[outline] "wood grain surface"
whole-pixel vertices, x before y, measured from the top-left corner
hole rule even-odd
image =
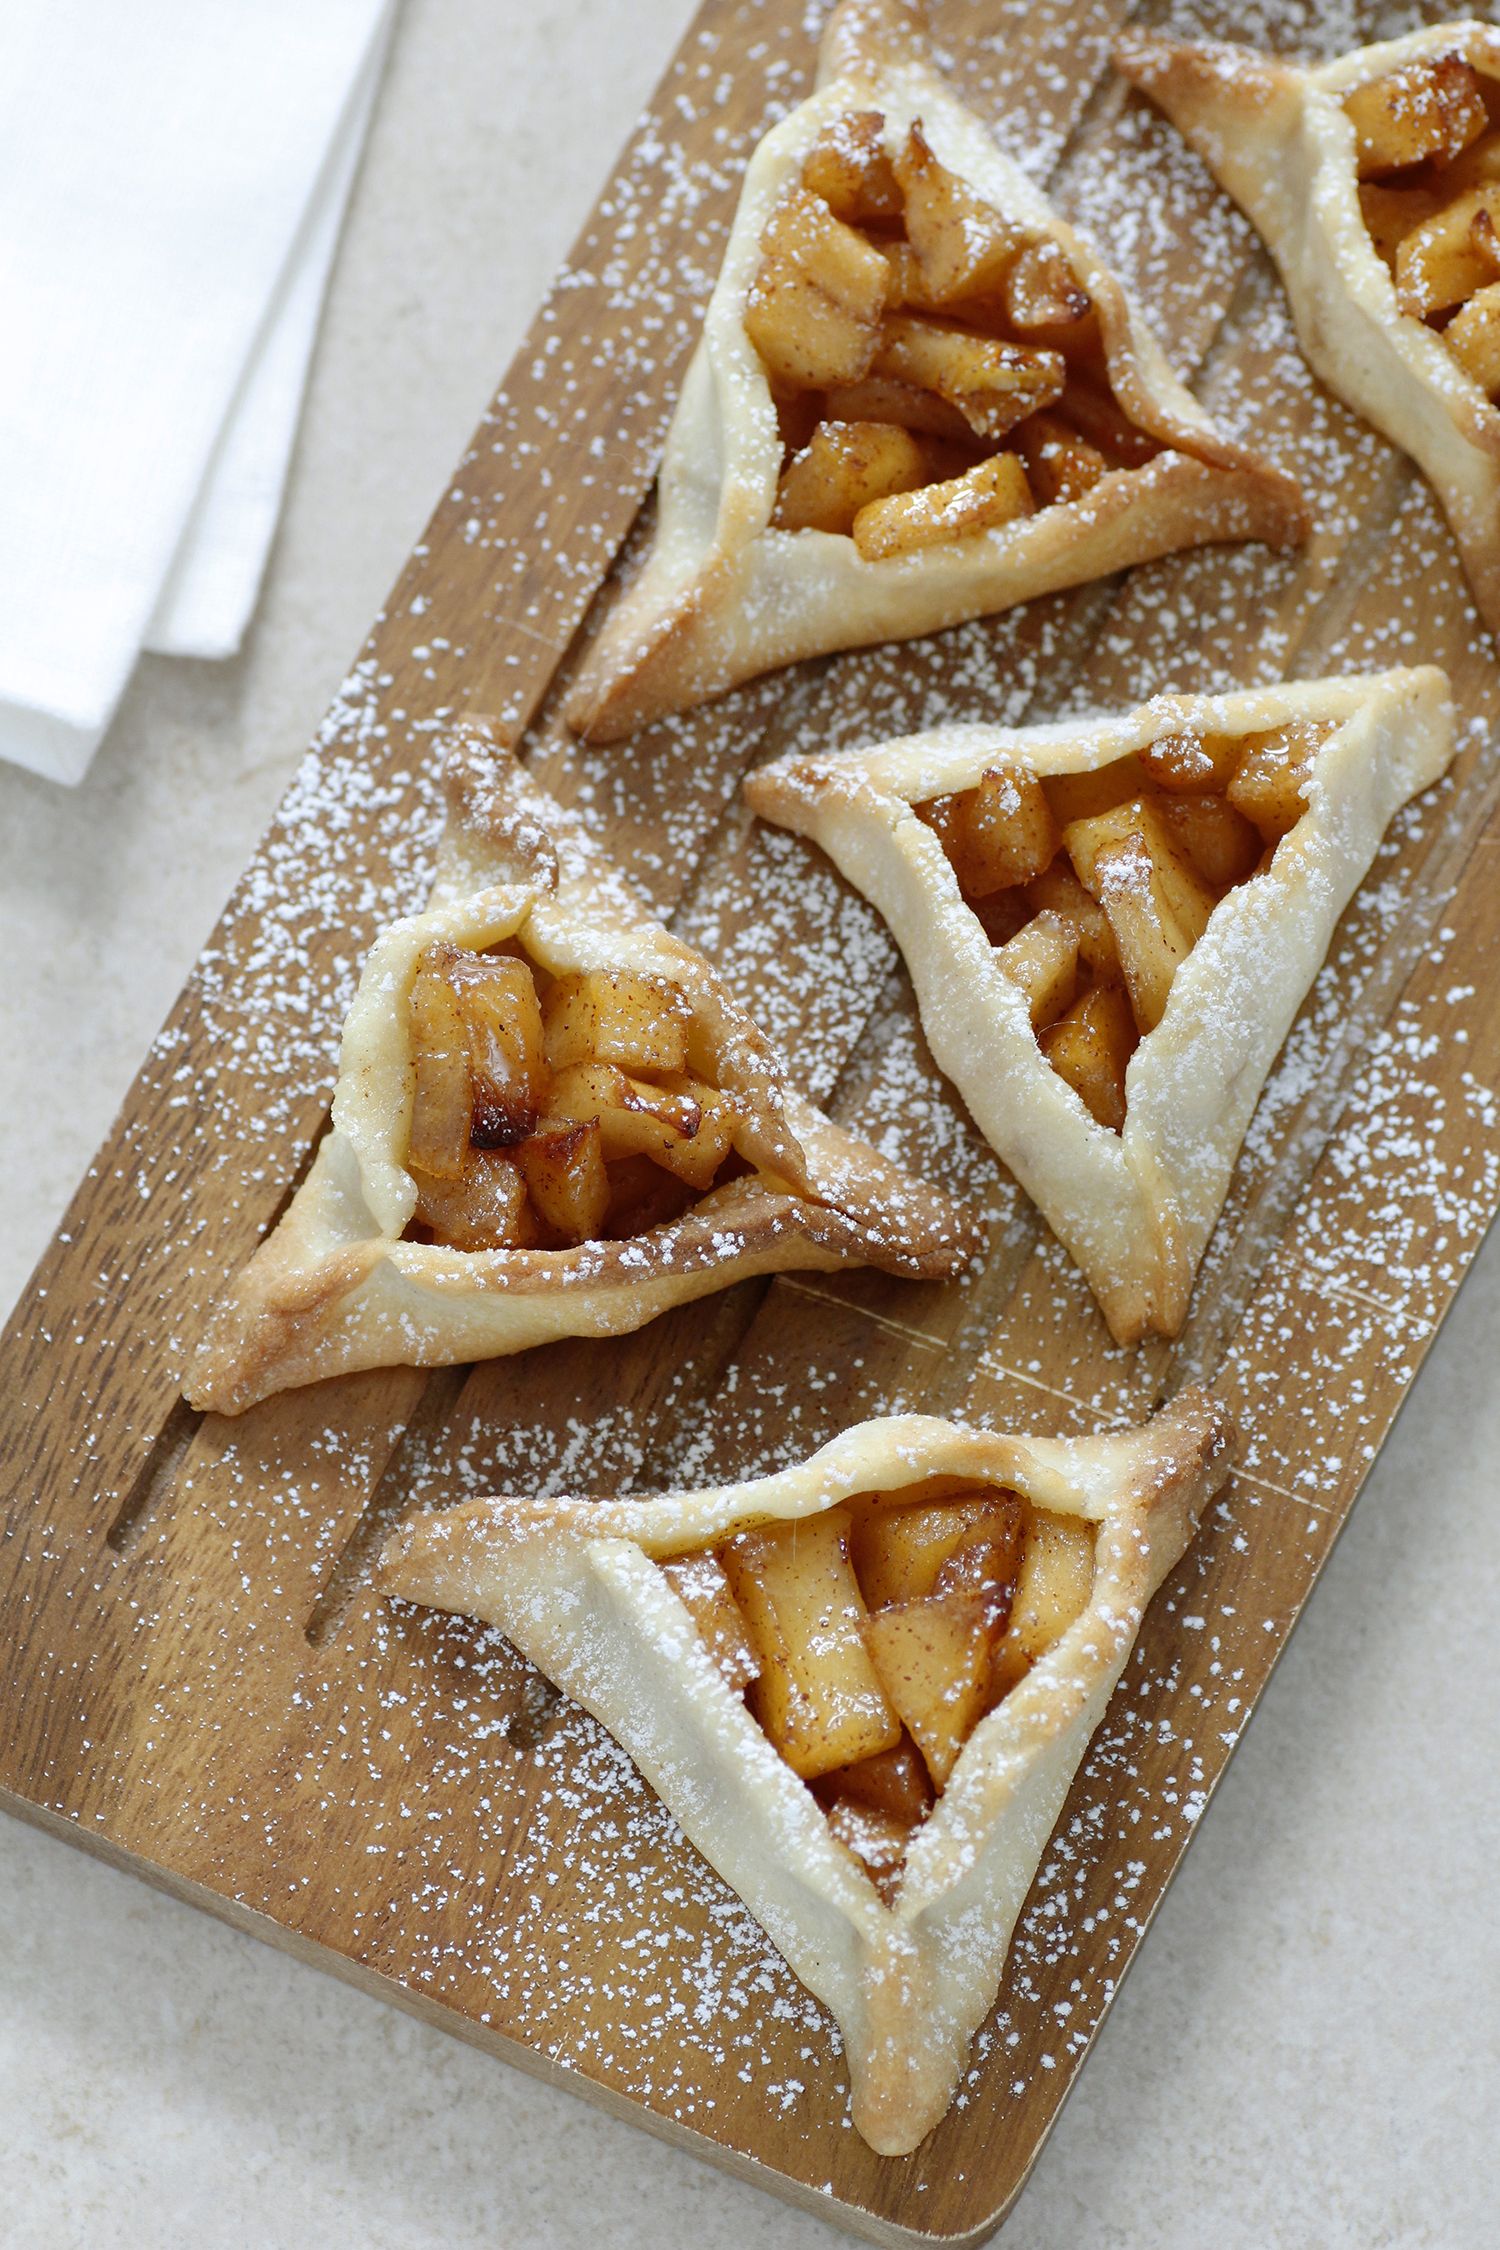
[[[1266,258],[1195,159],[1104,71],[1110,37],[1131,10],[1110,0],[951,0],[935,21],[967,96],[1139,283],[1178,366],[1226,421],[1305,476],[1317,525],[1305,551],[1205,550],[905,648],[853,653],[771,678],[612,750],[578,746],[555,716],[578,653],[642,533],[658,448],[752,143],[809,83],[813,40],[796,0],[708,0],[546,304],[4,1336],[0,1463],[0,1803],[880,2241],[982,2238],[1012,2202],[1500,1198],[1500,1023],[1480,1005],[1496,965],[1496,669],[1432,498],[1408,464],[1310,383]],[[863,1413],[913,1406],[1064,1432],[1136,1418],[1190,1374],[1212,1374],[1248,1435],[1243,1466],[1157,1604],[1052,1841],[958,2106],[915,2156],[881,2161],[852,2133],[832,2028],[608,1741],[497,1640],[461,1620],[391,1614],[369,1590],[378,1542],[407,1512],[485,1490],[611,1490],[784,1463]],[[435,770],[445,726],[466,710],[491,715],[558,797],[581,808],[660,912],[734,977],[819,1101],[988,1211],[990,1253],[957,1284],[921,1287],[869,1274],[745,1285],[616,1342],[567,1344],[471,1370],[377,1372],[280,1396],[231,1424],[186,1409],[180,1374],[214,1290],[280,1211],[323,1126],[343,1005],[376,928],[421,899],[438,824]],[[802,841],[751,824],[737,797],[744,770],[795,745],[852,743],[947,717],[1033,719],[1189,688],[1423,659],[1450,670],[1464,745],[1452,778],[1402,818],[1349,914],[1258,1113],[1182,1339],[1127,1353],[1112,1345],[1083,1284],[966,1123],[927,1058],[896,951],[870,911]],[[1280,16],[1284,44],[1316,46],[1319,10]],[[1201,29],[1234,33],[1229,8],[1191,11]]]

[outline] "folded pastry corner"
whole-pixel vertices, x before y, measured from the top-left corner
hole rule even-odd
[[[1065,222],[930,64],[919,10],[888,0],[845,0],[828,22],[815,92],[762,140],[752,157],[716,286],[666,443],[654,546],[585,659],[568,708],[572,724],[593,740],[612,740],[771,668],[834,649],[925,634],[1195,543],[1229,539],[1297,540],[1305,526],[1295,483],[1222,435],[1174,376],[1138,308],[1092,246]]]
[[[273,1391],[362,1367],[449,1364],[512,1353],[561,1336],[624,1334],[671,1307],[757,1273],[869,1263],[912,1277],[945,1277],[967,1261],[979,1239],[964,1212],[795,1096],[764,1036],[700,955],[647,918],[577,820],[552,803],[481,731],[462,736],[446,769],[450,823],[430,905],[377,938],[346,1020],[330,1128],[285,1215],[228,1289],[213,1315],[184,1385],[191,1404],[232,1414]]]
[[[930,1048],[986,1135],[1088,1279],[1117,1341],[1178,1332],[1251,1115],[1279,1049],[1393,814],[1449,764],[1455,737],[1445,675],[1429,667],[1212,695],[1162,695],[1129,714],[1011,729],[960,724],[855,752],[791,758],[752,775],[745,792],[758,813],[813,838],[883,915],[907,958]]]
[[[858,2131],[881,2155],[907,2154],[943,2119],[968,2061],[970,2041],[994,2002],[1019,1914],[1071,1784],[1135,1641],[1148,1600],[1182,1555],[1207,1501],[1228,1474],[1234,1435],[1226,1410],[1206,1391],[1188,1390],[1143,1428],[1083,1439],[1028,1439],[916,1415],[862,1422],[784,1472],[737,1485],[636,1499],[485,1499],[412,1522],[386,1547],[381,1576],[386,1593],[485,1619],[607,1728],[841,2028]]]
[[[1239,46],[1129,36],[1117,47],[1117,67],[1165,111],[1262,234],[1282,274],[1304,355],[1331,389],[1419,463],[1445,508],[1485,623],[1500,634],[1500,161],[1500,29],[1469,19],[1430,27],[1309,67]]]

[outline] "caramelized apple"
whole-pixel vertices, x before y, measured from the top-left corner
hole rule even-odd
[[[856,1528],[852,1550],[856,1576],[871,1609],[925,1597],[936,1589],[942,1572],[958,1553],[990,1554],[994,1566],[988,1583],[1009,1583],[1021,1534],[1020,1502],[1012,1495],[990,1490],[904,1505],[899,1493],[866,1510]],[[981,1590],[964,1584],[975,1564],[967,1562],[962,1573],[961,1590]]]
[[[688,1005],[682,990],[665,980],[619,970],[596,970],[560,975],[553,981],[541,1010],[547,1064],[556,1072],[580,1063],[607,1063],[629,1072],[676,1072],[686,1068]]]
[[[1064,830],[1064,845],[1083,884],[1098,899],[1111,925],[1136,1020],[1144,1034],[1161,1020],[1176,971],[1208,924],[1215,896],[1175,842],[1155,803],[1138,797],[1099,815],[1073,822]]]
[[[901,189],[884,143],[884,117],[877,111],[847,113],[822,131],[803,163],[802,181],[805,188],[822,199],[838,219],[855,226],[900,218],[902,207]]]
[[[907,232],[932,296],[943,302],[997,293],[1013,257],[1025,244],[1024,232],[1003,218],[936,158],[919,122],[915,122],[894,165],[904,197]]]
[[[1229,803],[1252,823],[1266,843],[1274,844],[1291,831],[1306,809],[1305,787],[1327,730],[1310,721],[1296,721],[1285,727],[1242,738],[1240,764],[1227,792]]]
[[[1020,460],[1012,454],[998,452],[958,477],[903,495],[897,495],[866,505],[854,522],[853,537],[862,560],[884,560],[997,528],[1032,512],[1032,498]]]
[[[601,1236],[612,1191],[604,1160],[600,1125],[595,1121],[546,1125],[515,1148],[514,1159],[540,1218],[552,1231],[573,1245]]]
[[[711,1551],[704,1551],[665,1561],[659,1566],[701,1634],[716,1667],[732,1691],[738,1693],[759,1675],[759,1664],[721,1562]]]
[[[1078,940],[1074,928],[1060,916],[1045,910],[1035,915],[1015,936],[995,950],[995,963],[1025,996],[1033,1028],[1039,1031],[1057,1019],[1072,1003],[1077,988]]]
[[[822,423],[784,471],[772,520],[776,527],[789,530],[810,529],[839,534],[850,534],[859,511],[871,501],[919,487],[927,476],[927,457],[920,442],[900,424],[875,421]]]
[[[885,1903],[891,1903],[898,1888],[910,1832],[900,1822],[864,1803],[841,1797],[831,1804],[826,1815],[831,1835],[858,1859]]]
[[[947,1594],[881,1608],[863,1622],[864,1641],[885,1693],[919,1747],[935,1787],[941,1791],[987,1701],[995,1633],[983,1599]]]
[[[818,196],[798,187],[778,207],[764,231],[761,263],[747,301],[744,328],[772,377],[786,384],[813,389],[861,380],[873,359],[888,286],[888,267],[880,252],[838,219]]]
[[[1116,1133],[1123,1129],[1126,1113],[1126,1071],[1139,1036],[1128,994],[1118,985],[1095,985],[1040,1036],[1041,1051],[1052,1068],[1076,1091],[1097,1123]]]
[[[896,1746],[848,1766],[834,1769],[820,1779],[817,1786],[820,1797],[826,1804],[841,1796],[867,1806],[908,1829],[920,1824],[930,1810],[935,1797],[927,1771],[909,1735],[903,1733]]]
[[[876,1676],[861,1636],[866,1610],[847,1552],[848,1511],[838,1507],[814,1517],[743,1533],[723,1548],[721,1559],[761,1669],[748,1694],[752,1711],[775,1746],[803,1778],[811,1778],[897,1746],[901,1725]]]
[[[537,1119],[545,1092],[546,1072],[541,1018],[532,971],[526,961],[507,955],[477,954],[454,947],[446,963],[446,974],[455,991],[468,1032],[472,1094],[471,1140],[479,1147],[507,1147],[525,1137]]]
[[[414,1219],[429,1230],[434,1239],[448,1248],[471,1251],[534,1246],[538,1235],[522,1176],[511,1156],[499,1150],[472,1150],[458,1179],[442,1179],[414,1171],[419,1196]]]

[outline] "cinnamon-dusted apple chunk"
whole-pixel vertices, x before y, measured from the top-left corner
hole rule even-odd
[[[843,0],[824,33],[817,92],[763,140],[751,160],[722,269],[666,445],[654,548],[583,664],[568,715],[589,738],[608,741],[767,669],[832,649],[924,634],[1200,541],[1257,538],[1284,544],[1302,535],[1301,499],[1291,481],[1221,434],[1172,375],[1140,312],[1095,250],[1066,224],[930,64],[919,10],[899,0]]]
[[[461,735],[447,768],[450,826],[433,903],[377,940],[346,1023],[330,1130],[282,1220],[223,1297],[187,1376],[193,1404],[235,1413],[272,1391],[369,1365],[452,1363],[509,1353],[561,1336],[623,1334],[670,1307],[755,1273],[867,1263],[919,1277],[951,1275],[976,1247],[970,1223],[950,1202],[836,1127],[788,1088],[775,1054],[702,957],[647,919],[585,834],[475,728]]]
[[[999,1984],[1013,1928],[1072,1780],[1135,1640],[1147,1601],[1179,1558],[1228,1467],[1232,1435],[1225,1411],[1204,1391],[1188,1391],[1141,1430],[1084,1439],[1025,1439],[912,1415],[852,1427],[799,1466],[748,1483],[637,1500],[483,1500],[414,1522],[387,1547],[381,1574],[387,1592],[492,1622],[622,1743],[696,1846],[735,1890],[842,2030],[857,2129],[883,2155],[909,2152],[944,2115]]]
[[[1255,1102],[1346,906],[1397,808],[1443,773],[1453,749],[1446,678],[1430,668],[1208,696],[1162,696],[1129,715],[1016,729],[956,726],[846,754],[792,758],[753,775],[745,792],[758,813],[814,838],[885,916],[910,965],[928,1041],[981,1128],[1086,1275],[1117,1340],[1177,1334]]]
[[[1281,270],[1306,358],[1328,386],[1419,462],[1445,507],[1483,618],[1500,633],[1500,92],[1500,32],[1492,24],[1465,20],[1425,28],[1311,68],[1248,48],[1129,36],[1116,55],[1120,70],[1159,103],[1259,229]]]

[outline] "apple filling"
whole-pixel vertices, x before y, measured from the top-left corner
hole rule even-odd
[[[1399,310],[1440,333],[1455,359],[1492,399],[1500,394],[1500,87],[1456,54],[1411,63],[1356,89],[1342,104],[1355,129],[1360,208],[1373,245],[1393,273]]]
[[[973,788],[918,803],[912,809],[939,837],[964,897],[994,947],[997,963],[1024,994],[1042,1053],[1104,1128],[1119,1132],[1126,1113],[1125,1072],[1138,1043],[1162,1018],[1176,971],[1201,936],[1219,899],[1260,871],[1306,809],[1305,784],[1328,727],[1301,720],[1247,737],[1177,732],[1095,771],[1039,778],[1014,761],[999,757]]]
[[[894,156],[888,151],[882,114],[847,114],[824,132],[804,162],[801,183],[779,203],[765,230],[745,324],[770,378],[785,450],[773,522],[778,528],[850,535],[864,560],[882,560],[999,527],[1052,503],[1078,500],[1108,472],[1140,466],[1162,449],[1124,413],[1110,386],[1096,308],[1057,241],[1006,219],[937,160],[917,121]]]
[[[419,962],[407,1002],[413,1098],[405,1164],[419,1191],[410,1237],[464,1250],[571,1247],[589,1240],[631,1237],[679,1216],[700,1195],[744,1168],[733,1145],[743,1106],[704,1075],[687,996],[668,980],[611,969],[548,976],[511,942],[481,953],[444,941],[427,947]]]
[[[869,1493],[809,1518],[748,1530],[720,1546],[662,1562],[661,1569],[689,1612],[722,1675],[793,1770],[813,1787],[834,1836],[853,1853],[888,1900],[898,1882],[911,1838],[941,1794],[972,1731],[1083,1612],[1093,1588],[1095,1529],[1091,1522],[1037,1508],[1012,1491],[940,1475],[890,1493]]]

